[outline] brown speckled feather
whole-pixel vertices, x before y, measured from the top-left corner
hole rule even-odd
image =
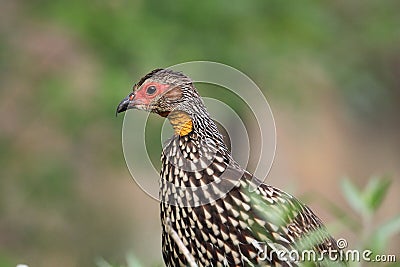
[[[307,249],[317,254],[330,249],[337,249],[335,240],[330,236],[320,220],[309,208],[290,195],[276,188],[263,184],[235,162],[225,144],[223,139],[190,78],[182,73],[166,69],[156,69],[143,77],[134,87],[134,91],[121,101],[117,109],[117,113],[133,108],[156,113],[169,119],[175,134],[163,149],[160,187],[162,234],[162,251],[165,264],[169,267],[186,266],[194,261],[199,266],[298,266],[302,262],[281,257],[271,251],[292,252],[301,252]],[[325,266],[325,263],[319,262],[313,266]]]
[[[307,207],[290,195],[271,186],[262,184],[253,192],[249,191],[254,182],[252,175],[241,169],[224,150],[215,143],[205,147],[205,142],[201,142],[196,134],[190,134],[183,137],[175,136],[165,148],[162,159],[163,165],[161,173],[161,198],[165,200],[161,205],[161,216],[163,228],[163,256],[167,266],[187,266],[187,261],[165,229],[165,223],[168,217],[173,227],[193,256],[199,266],[280,266],[297,266],[297,262],[281,262],[273,254],[271,259],[261,257],[266,249],[297,249],[312,242],[307,248],[319,251],[337,248],[335,240],[329,235],[319,218]],[[185,187],[211,185],[205,192],[202,190],[190,191],[193,197],[188,196],[176,189],[172,189],[174,185]],[[208,204],[202,204],[201,200],[216,196],[227,188],[233,188],[226,194]],[[213,160],[208,163],[204,169],[200,168],[202,159],[200,153],[204,158],[207,153],[215,154]],[[184,156],[190,162],[197,162],[192,171],[184,164],[185,160],[179,161]],[[167,204],[171,201],[183,206]],[[308,234],[312,234],[312,238],[307,239]],[[229,169],[229,175],[224,171]],[[222,176],[221,181],[215,182]],[[179,168],[187,170],[182,172]]]

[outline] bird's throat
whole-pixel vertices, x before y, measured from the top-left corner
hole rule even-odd
[[[193,129],[193,124],[192,119],[186,112],[180,111],[172,111],[168,116],[168,118],[171,124],[174,129],[175,134],[180,136],[184,136],[190,133]]]

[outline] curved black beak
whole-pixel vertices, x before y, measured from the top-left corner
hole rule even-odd
[[[116,111],[116,115],[117,117],[118,113],[120,113],[125,111],[129,109],[130,108],[129,106],[133,93],[130,94],[121,101],[117,107]]]

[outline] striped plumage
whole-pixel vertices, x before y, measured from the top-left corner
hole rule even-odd
[[[117,112],[122,112],[130,108],[144,109],[168,118],[175,130],[175,134],[163,148],[160,187],[160,208],[162,227],[162,252],[166,266],[188,266],[188,259],[168,231],[169,226],[177,233],[182,243],[187,249],[198,266],[298,266],[298,262],[280,258],[272,250],[296,251],[300,252],[305,249],[311,249],[317,253],[324,250],[337,249],[336,242],[327,232],[320,219],[306,206],[290,195],[274,187],[263,184],[240,166],[233,160],[230,153],[190,79],[181,73],[168,70],[157,69],[145,76],[134,87],[134,91],[120,103]],[[314,263],[318,266],[324,263]]]

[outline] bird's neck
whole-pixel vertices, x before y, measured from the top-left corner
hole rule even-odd
[[[209,139],[216,143],[218,147],[219,147],[227,153],[229,153],[222,136],[219,131],[215,123],[211,118],[206,109],[203,105],[194,105],[189,108],[184,110],[176,110],[169,113],[168,117],[169,121],[173,127],[175,136],[183,137],[193,133],[197,138],[205,140]]]
[[[162,168],[160,174],[160,196],[162,200],[162,209],[171,204],[173,205],[197,207],[201,205],[209,203],[224,196],[229,189],[233,187],[238,179],[242,176],[243,172],[233,159],[223,140],[222,136],[218,131],[217,126],[208,114],[206,110],[201,107],[192,107],[191,109],[182,110],[176,114],[170,114],[168,117],[175,130],[173,138],[168,141],[163,148],[162,159]],[[184,134],[184,133],[190,129],[190,133]],[[231,174],[235,174],[232,179]]]
[[[172,126],[174,130],[175,135],[181,136],[185,136],[189,134],[189,133],[193,131],[193,121],[190,115],[186,112],[177,110],[178,111],[173,111],[169,113],[168,117],[169,121]]]

